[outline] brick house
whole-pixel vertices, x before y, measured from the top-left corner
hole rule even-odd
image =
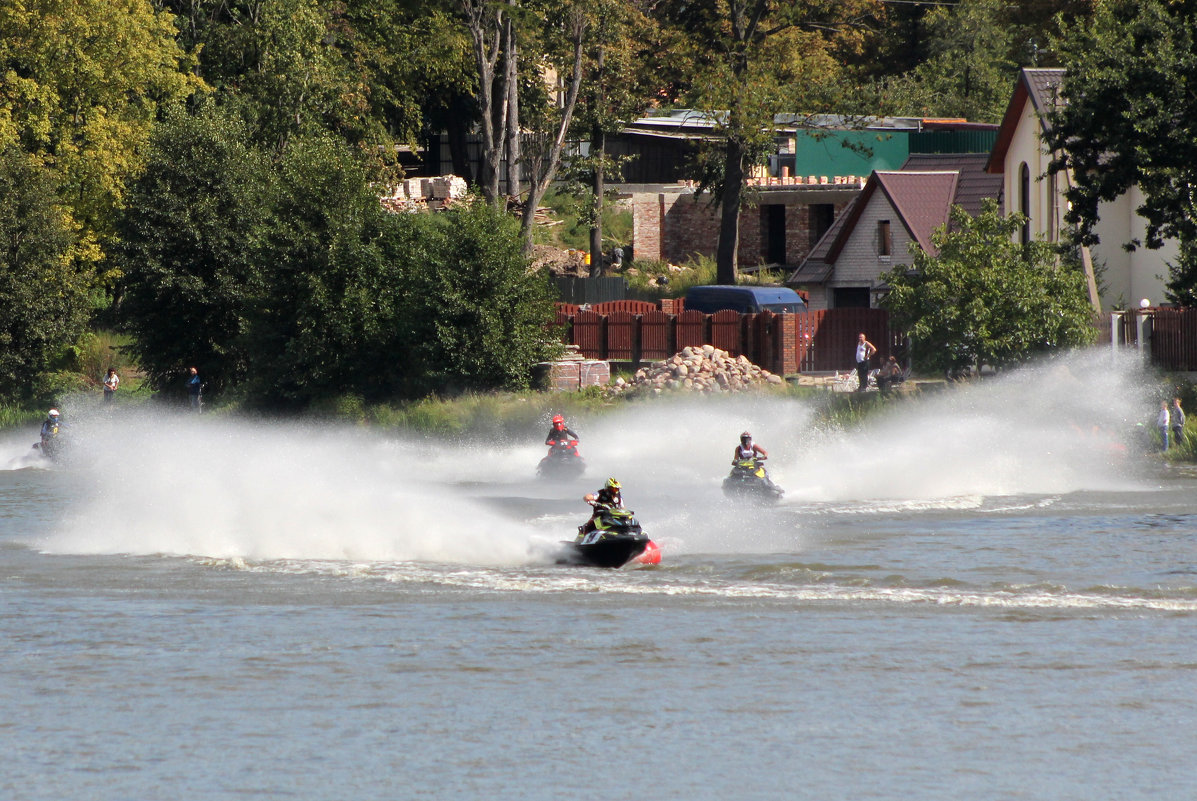
[[[971,214],[979,214],[984,198],[1002,199],[1001,179],[984,171],[988,154],[918,154],[911,156],[900,171],[874,171],[861,192],[785,282],[806,291],[812,309],[876,307],[878,298],[886,289],[880,276],[899,264],[911,265],[910,243],[916,243],[924,252],[936,253],[930,237],[937,227],[948,224],[951,205],[960,205]]]
[[[875,170],[896,170],[915,152],[989,151],[997,126],[950,120],[891,118],[874,120],[868,128],[849,128],[845,120],[833,117],[800,120],[783,116],[777,119],[778,152],[748,180],[754,202],[741,212],[738,258],[741,270],[765,264],[788,271],[798,266],[865,186],[864,177]],[[719,235],[718,208],[711,204],[709,195],[696,195],[692,183],[682,180],[687,160],[701,141],[718,135],[710,119],[685,110],[634,121],[608,143],[612,153],[629,157],[623,168],[622,200],[633,212],[634,258],[680,262],[694,255],[715,256]]]

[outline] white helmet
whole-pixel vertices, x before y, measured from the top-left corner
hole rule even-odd
[[[56,409],[50,409],[48,413],[49,417],[55,418],[60,416],[60,412]]]

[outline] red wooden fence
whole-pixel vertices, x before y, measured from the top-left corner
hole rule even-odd
[[[556,320],[567,344],[573,344],[588,358],[638,363],[665,359],[688,346],[712,345],[736,355],[746,355],[751,361],[778,374],[843,371],[854,368],[854,352],[858,334],[862,332],[878,348],[880,360],[892,354],[904,362],[909,352],[904,334],[890,329],[885,309],[835,309],[780,316],[768,312],[757,315],[725,311],[710,315],[690,310],[672,315],[649,301],[609,301],[584,310],[573,304],[557,304]],[[1197,371],[1197,309],[1156,308],[1118,312],[1102,316],[1095,321],[1100,343],[1137,347],[1141,333],[1153,364],[1172,371]]]
[[[692,310],[671,315],[644,301],[613,301],[584,310],[560,303],[557,316],[567,343],[576,345],[581,354],[589,358],[637,363],[665,359],[688,346],[712,345],[736,356],[744,355],[755,363],[775,373],[824,372],[852,369],[857,335],[862,331],[877,347],[882,359],[893,353],[905,358],[904,337],[889,330],[887,311],[875,309],[840,309],[784,315],[770,313],[746,314],[725,310],[709,316]]]
[[[847,308],[816,311],[793,315],[797,324],[799,372],[825,372],[852,369],[855,364],[855,350],[859,333],[865,333],[867,339],[876,346],[880,359],[886,359],[891,353],[904,359],[904,337],[890,333],[888,321],[888,312],[882,309]]]
[[[662,360],[669,357],[678,351],[673,342],[675,324],[672,316],[661,311],[653,310],[640,316],[640,359],[648,361]]]

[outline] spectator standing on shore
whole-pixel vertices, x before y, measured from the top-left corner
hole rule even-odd
[[[1162,400],[1160,404],[1160,410],[1158,415],[1156,424],[1162,443],[1161,451],[1166,451],[1169,446],[1170,412],[1167,400]]]
[[[113,402],[115,394],[118,388],[120,380],[114,368],[109,367],[107,371],[107,375],[103,381],[104,400],[106,404]]]
[[[1179,445],[1183,443],[1183,432],[1186,421],[1186,416],[1181,406],[1181,399],[1175,396],[1170,413],[1170,425],[1172,436],[1172,445]]]
[[[197,368],[193,366],[189,368],[190,377],[186,380],[186,386],[189,398],[190,406],[197,413],[201,411],[202,407],[202,389],[203,385],[198,373]]]
[[[866,339],[866,335],[862,331],[858,336],[858,340],[855,351],[855,360],[859,381],[858,391],[863,392],[867,390],[868,384],[869,360],[877,351],[876,347]]]

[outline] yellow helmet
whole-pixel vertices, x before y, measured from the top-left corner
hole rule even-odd
[[[618,491],[621,487],[620,483],[614,478],[608,478],[605,484],[606,488]]]

